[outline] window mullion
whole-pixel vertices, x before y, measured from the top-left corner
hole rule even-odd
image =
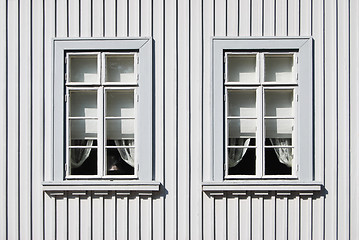
[[[264,174],[264,144],[265,140],[264,131],[264,112],[263,87],[264,86],[260,85],[258,89],[257,111],[258,119],[258,130],[257,134],[258,142],[258,156],[259,156],[257,160],[257,171],[256,173],[258,177],[262,177]],[[259,83],[262,84],[264,82],[264,78],[265,74],[264,73],[265,69],[264,62],[264,54],[262,53],[258,53],[259,77]]]
[[[104,175],[105,164],[105,156],[104,143],[105,135],[104,114],[106,106],[105,105],[105,99],[104,101],[105,96],[103,83],[104,83],[105,72],[105,68],[104,53],[101,53],[100,56],[99,67],[100,71],[101,86],[99,87],[98,98],[98,116],[99,126],[98,137],[99,141],[98,158],[98,173],[102,178],[105,174]]]

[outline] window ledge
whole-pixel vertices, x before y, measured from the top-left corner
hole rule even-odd
[[[261,195],[265,196],[267,195],[288,196],[292,195],[311,196],[315,195],[322,192],[323,188],[323,184],[318,182],[308,183],[280,183],[276,182],[252,183],[225,182],[224,182],[206,182],[202,184],[202,190],[212,196],[223,196],[228,193],[234,195],[244,195],[242,196],[251,195],[259,196]]]
[[[95,195],[107,195],[114,191],[117,196],[125,196],[130,195],[134,193],[145,196],[150,196],[154,193],[160,191],[160,182],[134,182],[128,181],[114,182],[110,181],[98,182],[85,182],[81,181],[71,182],[64,181],[64,182],[42,182],[43,191],[47,193],[52,196],[63,196],[67,191],[73,195],[85,195],[91,191]]]

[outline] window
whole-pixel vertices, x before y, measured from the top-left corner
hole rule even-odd
[[[312,92],[311,39],[261,39],[213,39],[214,52],[213,56],[214,126],[213,142],[214,156],[214,180],[247,179],[273,180],[277,179],[304,182],[313,180],[312,174],[313,170],[312,155],[313,144],[312,113]]]
[[[152,45],[150,39],[126,39],[117,40],[105,39],[103,40],[55,40],[54,79],[54,180],[95,179],[134,179],[152,181],[152,66]]]

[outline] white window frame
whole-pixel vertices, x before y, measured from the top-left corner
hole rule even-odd
[[[53,44],[53,64],[54,68],[53,75],[53,160],[53,181],[57,182],[66,181],[75,181],[75,179],[89,179],[103,181],[103,180],[124,179],[138,180],[142,182],[153,181],[152,169],[153,163],[153,148],[152,144],[153,138],[153,132],[152,123],[153,119],[152,104],[152,38],[127,38],[125,39],[54,39]],[[87,175],[66,176],[67,140],[66,122],[68,118],[66,111],[66,89],[82,89],[95,90],[95,88],[99,88],[97,93],[98,97],[98,108],[106,104],[102,100],[107,89],[134,89],[134,102],[136,110],[135,114],[136,162],[134,175],[104,175],[105,162],[98,170],[99,176]],[[104,80],[104,76],[100,72],[104,72],[104,65],[98,64],[99,78],[99,83],[94,83],[86,84],[66,82],[65,69],[66,53],[82,55],[89,54],[98,54],[98,61],[104,61],[105,54],[134,54],[138,56],[135,59],[135,69],[137,81],[134,83],[107,83],[100,85]],[[98,119],[102,122],[106,118],[98,112]],[[104,147],[97,146],[99,151],[104,151]]]
[[[217,182],[237,180],[238,181],[265,181],[300,182],[313,182],[313,176],[313,101],[312,90],[313,86],[312,63],[312,38],[212,38],[212,58],[213,120],[213,176],[212,180]],[[296,122],[295,121],[296,130],[293,134],[293,141],[295,141],[295,162],[292,168],[292,175],[264,175],[264,163],[256,164],[256,171],[257,175],[228,175],[226,166],[227,162],[226,158],[227,144],[226,133],[227,129],[226,118],[226,89],[256,89],[257,103],[257,121],[264,121],[262,114],[264,109],[259,110],[265,89],[277,89],[280,88],[294,89],[294,94],[298,96],[294,107]],[[294,69],[297,79],[297,83],[289,83],[279,84],[267,82],[260,83],[259,80],[264,78],[264,61],[258,58],[263,58],[264,54],[278,54],[290,54],[294,53],[297,60],[297,65]],[[226,60],[226,53],[246,54],[256,54],[256,62],[258,83],[236,83],[227,81]],[[261,133],[263,129],[257,129],[257,135]],[[262,122],[256,126],[262,128]],[[264,144],[256,142],[256,146]],[[262,158],[258,160],[262,162]]]

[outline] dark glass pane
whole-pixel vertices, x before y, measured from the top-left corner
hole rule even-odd
[[[240,162],[234,166],[230,167],[229,166],[228,173],[230,175],[255,175],[256,163],[256,148],[247,148]],[[230,155],[242,153],[243,149],[237,149],[229,148],[228,151],[228,155]],[[249,145],[250,146],[254,146],[255,144],[255,139],[251,138]]]
[[[70,167],[71,175],[97,175],[97,149],[95,148],[90,149],[84,148],[72,148],[74,149],[70,149],[71,166]]]
[[[291,175],[292,173],[291,161],[289,161],[289,158],[292,158],[292,149],[290,148],[265,148],[265,175]],[[285,153],[282,153],[282,159],[281,162],[278,156],[279,152],[279,151],[280,150]],[[268,141],[268,139],[265,140]]]
[[[120,151],[116,148],[112,148],[110,149],[106,149],[107,159],[107,175],[134,175],[134,167],[130,165],[132,164],[133,166],[133,160],[132,162],[129,158],[125,159],[125,156],[121,157]],[[132,153],[130,149],[126,148],[122,151],[127,151],[129,155],[130,154]],[[132,154],[132,159],[134,159],[134,157]]]

